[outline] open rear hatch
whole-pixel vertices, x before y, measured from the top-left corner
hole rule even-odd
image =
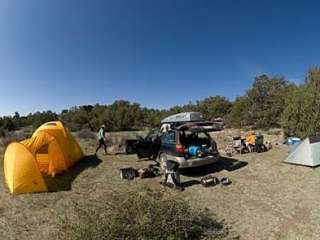
[[[190,122],[183,124],[177,127],[177,130],[182,131],[188,130],[194,132],[210,132],[217,131],[216,127],[214,126],[212,122]]]
[[[176,128],[180,133],[180,144],[184,147],[186,152],[185,157],[186,159],[195,158],[204,158],[210,156],[215,156],[219,155],[216,142],[210,137],[209,132],[216,131],[211,122],[189,122],[191,123],[186,123]]]

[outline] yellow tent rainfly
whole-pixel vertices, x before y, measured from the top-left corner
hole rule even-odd
[[[35,192],[44,192],[49,191],[42,176],[42,172],[52,176],[68,169],[84,156],[82,151],[79,145],[68,130],[63,125],[60,121],[55,122],[49,122],[44,124],[38,128],[31,138],[20,142],[11,143],[7,148],[4,158],[4,170],[5,178],[9,188],[10,192],[15,194]]]

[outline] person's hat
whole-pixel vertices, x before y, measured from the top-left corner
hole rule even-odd
[[[105,128],[105,127],[104,123],[101,127],[104,128]]]

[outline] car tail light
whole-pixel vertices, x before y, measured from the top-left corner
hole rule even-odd
[[[178,153],[185,154],[186,150],[184,146],[179,144],[177,145],[176,146],[176,150]]]

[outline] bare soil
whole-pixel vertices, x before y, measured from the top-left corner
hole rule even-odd
[[[287,164],[283,163],[288,151],[287,147],[281,144],[281,136],[272,134],[268,136],[275,146],[269,152],[259,154],[255,153],[236,155],[231,158],[222,157],[220,162],[210,166],[187,170],[183,171],[181,179],[185,187],[185,191],[175,193],[194,205],[202,208],[206,207],[216,214],[219,219],[232,226],[232,230],[243,239],[320,239],[320,211],[318,207],[318,202],[320,198],[320,168],[312,168]],[[136,179],[132,181],[121,180],[119,176],[119,169],[125,167],[144,167],[154,162],[137,159],[135,155],[118,154],[106,156],[99,152],[98,157],[92,155],[95,145],[93,140],[80,140],[82,146],[88,156],[68,172],[53,179],[46,178],[51,193],[27,194],[15,196],[9,194],[3,180],[2,163],[0,172],[2,183],[2,188],[0,192],[0,239],[49,239],[55,229],[56,223],[62,214],[68,214],[68,204],[72,201],[81,201],[89,198],[97,198],[107,201],[109,193],[125,186],[136,188],[145,186],[162,191],[175,191],[171,189],[165,189],[159,184],[161,177],[146,179]],[[218,178],[229,177],[233,183],[228,186],[219,185],[206,188],[199,184],[200,178],[208,174],[213,174]],[[226,145],[234,131],[227,130],[219,133],[215,136],[222,149]],[[3,160],[3,149],[0,155],[0,159]]]

